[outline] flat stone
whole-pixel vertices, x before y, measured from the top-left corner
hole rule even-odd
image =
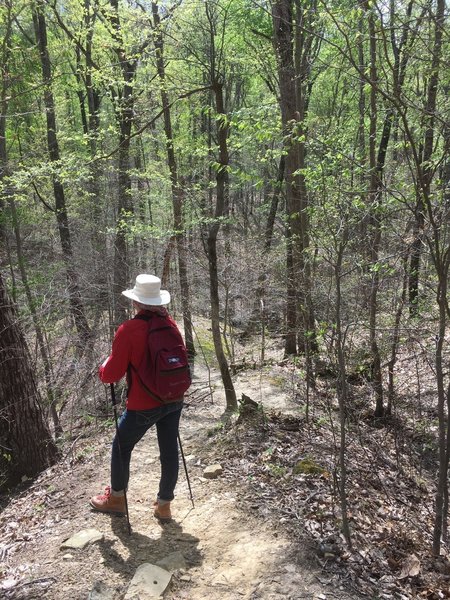
[[[115,594],[115,590],[108,587],[107,585],[100,581],[96,581],[94,585],[88,596],[88,600],[114,600]]]
[[[203,473],[203,477],[207,479],[214,479],[218,477],[223,473],[223,469],[221,465],[219,464],[215,464],[208,466],[204,469]]]
[[[185,559],[183,555],[180,551],[176,551],[157,561],[156,565],[164,569],[169,572],[173,572],[179,569],[186,569],[187,565]]]
[[[96,529],[90,528],[88,529],[82,530],[65,541],[61,544],[61,549],[84,549],[87,545],[104,539],[104,535]]]
[[[164,569],[158,566],[148,563],[143,563],[136,571],[130,583],[126,594],[124,600],[134,600],[137,598],[140,600],[154,600],[159,598],[167,588],[171,580],[172,575]]]

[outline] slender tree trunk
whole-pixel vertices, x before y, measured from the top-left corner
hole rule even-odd
[[[203,74],[212,93],[208,95],[211,108],[215,105],[216,139],[219,153],[216,161],[215,176],[216,181],[215,192],[215,205],[213,197],[213,185],[208,185],[207,208],[208,212],[213,215],[207,228],[206,250],[208,258],[208,264],[210,288],[211,317],[212,335],[226,398],[226,414],[237,410],[237,399],[223,345],[223,340],[220,325],[220,305],[217,246],[219,231],[221,227],[221,221],[226,214],[229,206],[228,195],[229,191],[228,180],[229,159],[228,140],[229,125],[225,107],[223,85],[223,76],[220,71],[222,56],[217,51],[216,45],[217,19],[216,6],[212,3],[205,3],[205,12],[209,25],[208,33],[209,43],[207,57],[209,69]],[[208,168],[208,181],[212,180],[212,163],[214,156],[212,145],[212,133],[213,109],[206,115],[209,154],[211,158]]]
[[[342,300],[341,284],[342,282],[342,264],[343,256],[348,237],[348,231],[344,231],[344,238],[339,246],[337,254],[337,259],[335,267],[336,287],[336,307],[335,311],[336,331],[336,346],[338,362],[338,379],[337,383],[340,420],[340,437],[339,460],[340,469],[339,482],[339,490],[342,519],[342,530],[347,543],[350,549],[352,545],[348,513],[347,493],[346,484],[347,477],[346,460],[346,428],[348,396],[346,373],[346,366],[344,342],[344,336],[342,330],[341,312]]]
[[[358,119],[358,132],[357,136],[358,158],[361,163],[364,163],[366,158],[366,145],[365,126],[366,104],[365,78],[361,75],[359,76]],[[358,60],[360,72],[363,73],[365,69],[364,40],[365,19],[362,10],[358,19],[358,38],[356,41],[358,52]],[[364,0],[359,0],[359,3],[362,4]]]
[[[0,273],[0,341],[0,448],[0,485],[18,483],[23,476],[34,476],[47,467],[55,463],[57,458],[57,449],[52,439],[40,406],[40,398],[30,357],[24,337],[18,326],[17,316],[7,295],[5,285]]]
[[[427,213],[430,217],[430,224],[432,228],[433,236],[429,243],[432,257],[438,279],[437,303],[439,308],[439,332],[437,337],[435,363],[438,398],[439,438],[439,473],[435,504],[435,518],[433,536],[433,554],[439,557],[441,546],[441,540],[446,527],[447,516],[444,501],[448,493],[448,478],[449,454],[448,426],[447,422],[450,415],[449,396],[445,389],[444,380],[444,347],[448,316],[448,281],[450,262],[450,247],[446,241],[446,230],[442,228],[442,222],[438,222],[433,214],[431,191],[431,185],[433,177],[432,158],[434,149],[437,94],[440,77],[446,4],[444,0],[437,0],[434,21],[434,39],[432,53],[431,75],[429,79],[424,113],[425,117],[425,128],[421,171],[421,202],[423,214]]]
[[[439,329],[436,346],[435,361],[438,402],[439,434],[439,472],[437,488],[435,500],[435,516],[433,536],[433,553],[436,557],[440,555],[441,541],[447,516],[444,511],[444,500],[448,484],[448,471],[449,457],[447,448],[449,443],[447,437],[448,433],[447,424],[448,416],[450,407],[446,404],[449,400],[449,395],[445,393],[444,380],[444,349],[447,318],[447,282],[449,270],[448,261],[448,257],[446,263],[439,275],[439,282],[438,295],[437,299],[439,308]]]
[[[120,293],[128,287],[129,279],[129,261],[126,234],[127,236],[129,218],[133,210],[131,197],[130,158],[130,137],[133,123],[134,103],[134,86],[138,62],[136,58],[127,56],[124,45],[120,20],[118,0],[110,0],[111,11],[106,14],[112,29],[112,33],[115,44],[115,50],[122,74],[121,88],[116,101],[115,109],[119,132],[118,169],[118,205],[114,251],[114,281],[113,285],[114,305],[114,323],[117,327],[127,316],[128,303]]]
[[[226,397],[226,410],[229,412],[237,409],[237,399],[227,360],[225,355],[220,327],[220,308],[218,272],[217,239],[220,227],[220,219],[225,214],[228,173],[229,158],[227,141],[228,131],[228,126],[225,119],[226,115],[223,97],[223,88],[221,83],[215,81],[212,86],[215,99],[217,115],[225,118],[217,119],[217,133],[219,148],[219,166],[216,172],[216,205],[214,217],[214,222],[209,228],[207,243],[210,284],[211,314],[213,339]]]
[[[90,179],[88,185],[88,189],[90,196],[89,209],[92,221],[91,234],[91,241],[93,252],[93,273],[97,286],[95,308],[99,314],[108,307],[108,287],[107,278],[104,266],[104,257],[107,256],[106,237],[104,233],[104,221],[102,211],[102,189],[101,185],[102,175],[101,161],[96,160],[98,151],[100,127],[100,94],[95,83],[95,67],[93,57],[93,39],[95,22],[97,17],[97,0],[84,0],[83,26],[86,33],[84,75],[84,81],[88,112],[87,117],[87,127],[91,160],[90,167]]]
[[[414,317],[418,316],[419,306],[418,307],[419,297],[419,280],[421,260],[423,240],[423,232],[425,223],[423,203],[419,192],[417,196],[414,218],[413,233],[413,241],[411,247],[411,254],[409,270],[409,308],[410,316]]]
[[[83,203],[84,217],[90,224],[92,267],[90,274],[91,278],[95,283],[96,297],[93,303],[95,312],[94,322],[96,322],[104,310],[108,308],[108,288],[105,267],[105,256],[107,256],[106,239],[104,232],[105,227],[102,218],[101,185],[101,163],[97,158],[97,148],[99,136],[100,118],[99,114],[100,102],[100,96],[95,83],[95,72],[100,70],[93,59],[93,39],[95,22],[99,11],[98,0],[82,0],[83,10],[80,17],[84,36],[76,35],[67,27],[58,11],[57,3],[53,3],[52,8],[59,26],[66,34],[71,43],[75,47],[76,59],[76,66],[74,73],[78,86],[77,93],[79,101],[83,131],[88,140],[89,144],[91,159],[88,164],[89,176],[86,186],[89,197],[89,203]]]
[[[446,209],[450,211],[450,122],[447,121],[444,131],[444,144],[447,149],[447,153],[445,161],[442,170],[442,174],[441,179],[443,192],[444,206],[449,208]],[[450,101],[450,86],[448,86],[445,91],[446,99],[449,104]]]
[[[86,137],[88,134],[88,120],[86,110],[85,99],[85,95],[82,89],[81,64],[81,52],[79,46],[76,49],[76,67],[73,69],[76,81],[77,81],[77,94],[83,132]]]
[[[370,104],[369,161],[371,171],[369,197],[370,209],[371,213],[369,218],[370,250],[370,260],[372,268],[372,275],[370,293],[370,337],[373,373],[373,384],[376,400],[375,417],[381,417],[384,413],[382,376],[381,369],[381,359],[377,341],[377,302],[380,280],[378,264],[381,241],[381,220],[380,209],[382,201],[382,184],[387,152],[395,116],[394,110],[388,110],[385,116],[377,154],[375,158],[375,145],[377,125],[377,68],[376,63],[377,57],[375,23],[373,13],[369,7],[364,3],[365,10],[370,11],[368,21],[370,44],[370,77],[371,81]],[[393,86],[396,98],[400,98],[410,54],[409,53],[408,41],[411,33],[409,28],[409,20],[413,3],[409,3],[407,10],[407,20],[403,28],[401,39],[398,45],[393,34],[391,42],[394,57],[393,74]],[[392,349],[391,361],[392,369],[395,362],[396,343]],[[394,8],[391,2],[391,28],[394,29]],[[389,411],[391,410],[392,397],[390,394]],[[417,29],[412,32],[412,38],[417,34]],[[400,319],[401,311],[396,318]]]
[[[443,516],[442,523],[442,539],[446,544],[448,541],[448,526],[449,504],[450,500],[449,495],[448,480],[446,480],[444,484],[443,493],[444,499],[443,497],[442,512]],[[446,463],[445,467],[447,474],[449,469],[450,447],[450,424],[449,419],[447,419],[446,438]],[[447,415],[450,415],[450,383],[448,383],[446,393],[446,407]]]
[[[131,211],[131,180],[129,174],[130,163],[129,162],[129,138],[131,131],[131,121],[129,124],[123,116],[120,126],[118,166],[118,206],[115,237],[114,248],[114,281],[113,285],[114,303],[114,323],[116,327],[127,318],[127,312],[128,304],[120,292],[128,288],[129,270],[128,252],[126,236],[128,228],[129,215]]]
[[[275,221],[278,209],[280,195],[284,179],[285,167],[285,156],[282,155],[279,161],[277,177],[275,184],[273,187],[270,209],[267,219],[264,232],[264,244],[263,251],[264,255],[268,255],[272,246],[274,231]]]
[[[397,310],[395,316],[390,359],[388,363],[388,394],[386,410],[386,415],[391,415],[394,402],[395,393],[394,382],[394,371],[397,360],[397,353],[400,340],[400,324],[407,296],[408,276],[407,264],[408,260],[408,252],[405,250],[402,262],[403,268],[403,276],[402,289]]]
[[[369,184],[369,208],[370,212],[369,223],[370,246],[371,280],[369,306],[369,329],[372,364],[372,383],[375,395],[375,417],[380,418],[384,414],[381,360],[377,339],[378,293],[380,281],[380,277],[378,265],[381,241],[381,223],[380,219],[381,185],[376,153],[377,113],[377,68],[376,64],[377,56],[375,24],[373,10],[366,5],[368,20],[370,48],[370,78],[371,82],[370,103],[369,148],[370,179]]]
[[[264,242],[260,264],[263,269],[258,277],[258,283],[251,317],[244,333],[244,338],[254,332],[257,324],[261,316],[265,317],[265,286],[267,279],[267,265],[268,259],[272,245],[274,228],[277,211],[284,178],[285,164],[285,158],[283,154],[280,159],[279,164],[276,182],[271,187],[271,199],[270,208],[265,227],[264,236]]]
[[[167,159],[170,172],[174,221],[174,227],[176,239],[181,295],[181,302],[183,315],[184,331],[187,351],[190,358],[195,357],[190,298],[190,287],[187,267],[185,229],[183,213],[183,191],[178,178],[177,164],[174,147],[170,105],[166,85],[164,58],[164,44],[157,2],[152,2],[152,10],[154,22],[154,42],[156,50],[156,58],[158,75],[160,80],[160,92],[164,115],[164,125],[166,140]]]
[[[6,0],[5,5],[6,8],[4,37],[1,45],[3,52],[0,58],[1,62],[0,66],[1,80],[0,113],[0,183],[4,184],[8,173],[7,149],[6,136],[6,123],[9,100],[9,90],[10,82],[8,65],[11,53],[11,47],[12,25],[14,16],[12,12],[12,5],[10,0]],[[9,192],[7,187],[6,193],[0,194],[0,250],[7,249],[7,235],[3,217],[6,207],[6,200],[9,196]]]
[[[291,227],[287,224],[286,231],[286,275],[287,279],[286,286],[286,312],[285,335],[284,356],[297,355],[297,289],[295,275],[295,270],[293,254],[293,244]]]
[[[171,236],[168,241],[164,254],[163,259],[163,264],[161,278],[161,284],[162,288],[169,286],[170,270],[170,265],[174,247],[176,242],[176,236]]]
[[[422,190],[417,194],[417,198],[415,211],[414,240],[411,254],[409,288],[410,316],[417,316],[419,307],[419,279],[425,220],[425,212],[430,192],[430,188],[433,172],[431,161],[434,149],[436,102],[442,55],[443,36],[445,16],[445,0],[436,0],[435,30],[430,74],[423,113],[425,126],[421,170],[421,184]]]
[[[71,237],[65,199],[64,189],[61,182],[55,174],[53,180],[53,189],[55,200],[56,216],[63,256],[65,264],[71,313],[80,338],[80,343],[82,347],[88,343],[91,337],[91,332],[86,318],[78,281],[78,276],[74,266]],[[47,44],[47,30],[44,9],[45,3],[41,0],[37,0],[36,7],[33,17],[40,56],[43,82],[44,86],[44,103],[46,111],[47,135],[47,143],[50,162],[57,167],[60,157],[57,135],[55,107],[52,89],[52,79],[50,59]]]

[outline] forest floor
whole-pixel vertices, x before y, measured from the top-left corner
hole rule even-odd
[[[168,599],[209,600],[300,598],[351,598],[335,578],[323,574],[310,541],[302,536],[291,539],[285,529],[286,518],[270,512],[248,489],[247,478],[236,472],[215,435],[221,433],[220,418],[224,406],[222,394],[217,392],[213,403],[209,400],[186,406],[182,422],[181,436],[188,465],[195,504],[193,509],[184,473],[182,469],[173,508],[174,522],[162,525],[153,517],[151,507],[157,487],[159,469],[156,437],[151,430],[134,451],[128,498],[132,534],[128,533],[125,518],[94,513],[89,506],[89,496],[100,492],[109,481],[109,451],[113,427],[92,428],[77,440],[64,460],[44,473],[30,486],[14,495],[0,516],[3,562],[3,592],[6,598],[45,598],[49,600],[86,600],[95,583],[101,581],[108,587],[111,598],[122,598],[137,567],[143,563],[155,563],[175,551],[181,551],[187,566],[175,573],[170,588],[163,596]],[[104,539],[80,550],[61,549],[62,542],[79,531],[93,527],[103,533]],[[223,466],[223,475],[215,479],[204,479],[203,467],[218,462]],[[267,395],[269,405],[282,409],[286,407],[285,396],[273,392]],[[251,388],[256,383],[250,378],[247,382]]]
[[[217,371],[196,365],[193,387],[182,417],[181,437],[189,471],[195,504],[193,508],[182,468],[173,506],[174,521],[163,525],[153,517],[151,507],[157,487],[159,468],[155,433],[150,430],[133,454],[128,502],[132,532],[129,536],[125,518],[94,513],[88,499],[109,484],[109,451],[115,425],[109,420],[92,414],[66,445],[62,461],[9,495],[0,516],[0,597],[10,600],[35,599],[62,600],[122,600],[137,568],[144,563],[156,563],[179,551],[186,565],[175,570],[164,598],[173,600],[296,599],[409,598],[450,598],[450,565],[444,555],[437,566],[428,559],[432,526],[432,486],[424,467],[424,444],[403,427],[401,435],[388,427],[373,428],[362,418],[367,408],[351,407],[359,414],[348,449],[349,502],[353,547],[349,548],[340,532],[340,514],[335,465],[338,430],[333,424],[335,411],[326,385],[317,388],[306,411],[304,390],[298,383],[298,369],[282,361],[255,370],[249,362],[235,377],[236,389],[261,404],[257,410],[243,410],[226,425],[221,420],[225,402]],[[102,534],[102,539],[78,550],[62,548],[62,543],[74,533],[93,527]],[[213,480],[204,477],[204,468],[220,462],[224,473]],[[415,462],[419,443],[421,462],[420,477]],[[92,591],[102,582],[104,596]],[[406,455],[398,450],[409,443]]]

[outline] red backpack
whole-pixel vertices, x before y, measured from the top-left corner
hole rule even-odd
[[[154,313],[137,315],[133,318],[144,320],[149,323],[147,343],[145,352],[142,361],[137,369],[130,364],[131,368],[138,378],[141,385],[150,396],[162,403],[174,402],[181,399],[191,384],[191,379],[186,348],[182,337],[175,322],[171,318]]]

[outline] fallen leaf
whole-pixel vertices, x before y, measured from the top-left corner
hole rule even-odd
[[[417,576],[420,573],[421,565],[420,561],[416,555],[412,554],[406,558],[402,566],[401,575],[400,573],[399,579],[404,579],[404,578]]]
[[[0,587],[5,590],[11,589],[16,586],[19,582],[19,580],[14,578],[10,578],[6,579],[2,582]]]

